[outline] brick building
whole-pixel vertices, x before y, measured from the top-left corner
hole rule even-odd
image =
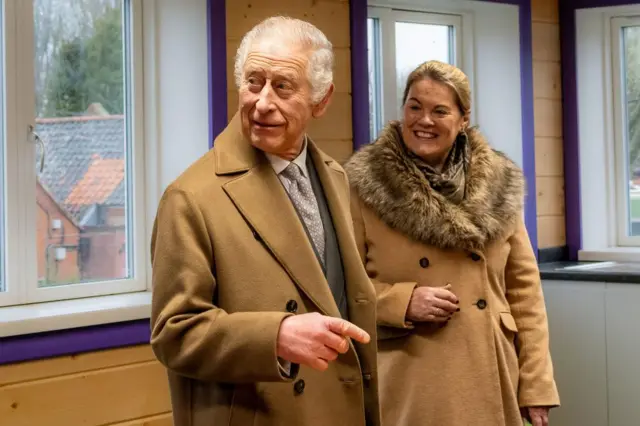
[[[128,276],[127,261],[125,135],[125,117],[105,115],[39,119],[36,123],[37,132],[46,143],[45,168],[39,175],[37,193],[38,214],[37,221],[38,278],[44,286],[77,282],[124,278]]]

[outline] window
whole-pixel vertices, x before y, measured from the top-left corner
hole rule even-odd
[[[13,252],[11,261],[5,258],[0,273],[6,298],[0,298],[0,306],[68,299],[146,290],[146,244],[144,224],[144,176],[140,63],[140,0],[79,0],[72,2],[56,0],[5,0],[5,15],[2,19],[6,62],[1,69],[6,70],[5,87],[16,87],[5,99],[6,155],[0,157],[9,172],[18,173],[17,185],[5,185],[0,212],[0,225],[5,211],[16,211],[4,224],[10,234],[2,235],[8,249],[0,251],[0,255]]]
[[[568,199],[579,197],[580,241],[571,241],[578,250],[578,259],[588,261],[640,261],[640,71],[640,7],[636,5],[576,9],[576,35],[575,39],[577,98],[564,100],[569,107],[575,107],[577,111],[577,139],[568,139],[579,152],[576,171],[569,168],[565,171],[568,179],[579,179],[579,188],[567,188]]]
[[[4,99],[3,86],[0,84],[0,293],[5,292],[6,283],[5,272],[5,248],[7,244],[5,233],[5,229],[6,223],[5,218],[6,214],[5,183],[5,169],[4,165],[6,156],[5,151],[4,125],[3,114]],[[2,76],[2,71],[4,68],[2,58],[5,56],[2,48],[4,31],[2,7],[0,9],[0,76]]]
[[[438,60],[461,66],[461,40],[462,17],[458,15],[403,11],[387,8],[369,7],[368,44],[370,83],[370,97],[371,136],[375,138],[385,122],[400,118],[403,90],[410,72],[421,63],[431,60]]]
[[[612,18],[613,66],[614,88],[614,120],[616,176],[617,235],[619,246],[640,245],[640,19],[630,17]]]

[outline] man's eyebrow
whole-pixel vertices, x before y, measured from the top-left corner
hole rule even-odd
[[[274,72],[274,76],[277,78],[283,78],[289,80],[295,80],[296,76],[296,74],[290,71],[286,70],[277,70],[275,71]]]
[[[245,74],[249,74],[259,72],[264,72],[264,68],[260,66],[254,65],[247,65],[245,70]]]

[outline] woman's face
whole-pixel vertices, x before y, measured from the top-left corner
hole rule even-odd
[[[429,79],[423,79],[416,82],[411,86],[405,103],[403,107],[403,116],[402,135],[407,148],[427,162],[431,166],[440,170],[459,132],[467,126],[468,118],[462,114],[456,100],[455,92],[447,86],[439,82]]]

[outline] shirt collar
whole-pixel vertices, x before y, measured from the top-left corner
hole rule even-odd
[[[307,139],[305,135],[303,143],[303,147],[299,155],[292,161],[287,160],[275,155],[265,152],[265,154],[276,174],[278,175],[286,169],[289,165],[292,162],[299,166],[304,177],[308,177],[308,171],[306,163],[307,153]]]

